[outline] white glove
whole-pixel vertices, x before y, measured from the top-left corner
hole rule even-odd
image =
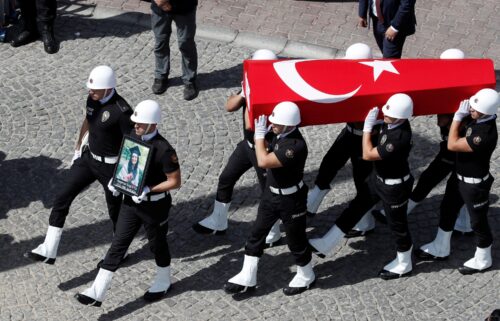
[[[455,113],[453,119],[455,121],[462,121],[463,119],[464,118],[470,114],[470,107],[469,100],[464,100],[460,103],[459,107]]]
[[[113,181],[112,177],[108,183],[107,187],[110,192],[112,192],[112,194],[115,198],[116,197],[120,196],[121,193],[117,190],[116,189],[112,184],[112,179]]]
[[[255,140],[260,139],[264,139],[267,132],[267,126],[266,128],[267,121],[267,117],[264,115],[262,115],[257,118],[259,119],[254,120],[255,131],[254,138]]]
[[[146,197],[149,192],[150,192],[150,188],[147,186],[146,185],[143,189],[142,194],[138,196],[132,196],[132,200],[136,203],[138,204],[142,202]]]
[[[71,161],[71,165],[73,165],[74,162],[81,157],[81,153],[80,150],[75,150],[74,155]]]
[[[371,133],[373,128],[376,123],[379,111],[378,107],[373,107],[368,113],[365,119],[364,123],[363,132],[370,133]]]

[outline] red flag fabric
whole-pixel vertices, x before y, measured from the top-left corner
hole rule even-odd
[[[251,120],[263,114],[269,115],[277,103],[284,101],[294,101],[300,108],[302,121],[301,126],[326,124],[344,122],[363,121],[369,109],[375,106],[382,107],[390,96],[396,93],[406,93],[414,100],[414,116],[455,112],[461,100],[469,98],[479,90],[485,88],[495,88],[495,75],[493,62],[488,59],[412,59],[390,60],[285,60],[261,61],[245,60],[244,65],[244,88]]]

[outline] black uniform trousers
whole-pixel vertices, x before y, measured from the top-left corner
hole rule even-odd
[[[345,127],[340,133],[337,138],[324,157],[321,163],[316,179],[315,184],[320,190],[330,189],[330,185],[340,169],[345,165],[349,158],[351,159],[354,183],[358,191],[360,186],[361,186],[373,169],[373,165],[371,162],[365,161],[362,158],[361,137],[350,133]]]
[[[263,169],[258,167],[254,148],[251,148],[247,140],[243,140],[238,143],[235,149],[229,158],[228,162],[219,177],[216,200],[222,203],[227,203],[231,202],[234,188],[235,185],[242,175],[253,166],[256,172],[261,189],[264,190],[266,181],[266,171]]]
[[[407,223],[407,211],[408,199],[411,192],[414,180],[412,176],[407,180],[399,184],[389,185],[382,181],[377,177],[375,172],[372,173],[358,191],[357,195],[336,221],[335,224],[345,233],[352,229],[367,211],[381,199],[383,206],[391,230],[396,239],[397,252],[406,252],[411,248],[412,242]]]
[[[493,240],[487,217],[489,206],[489,193],[494,179],[491,174],[487,180],[477,184],[466,183],[458,179],[454,171],[448,180],[446,187],[445,194],[442,201],[440,211],[440,220],[439,227],[445,231],[452,231],[459,212],[461,207],[465,204],[470,215],[471,221],[471,226],[475,234],[477,246],[481,248],[489,247],[492,244]]]
[[[113,229],[115,229],[122,201],[122,197],[114,197],[107,187],[108,184],[113,175],[115,164],[108,164],[94,160],[87,149],[80,158],[76,160],[69,170],[65,181],[62,185],[54,203],[49,219],[49,225],[61,228],[63,227],[71,205],[76,196],[81,193],[84,189],[97,180],[103,186],[109,215],[113,223]]]
[[[144,225],[149,244],[150,250],[154,254],[156,265],[160,267],[166,267],[170,265],[171,258],[167,241],[168,223],[168,215],[172,202],[170,194],[158,201],[144,201],[139,204],[134,203],[130,197],[126,197],[122,205],[115,232],[112,243],[102,263],[101,268],[114,272],[119,268],[121,261],[134,238],[142,225]]]
[[[20,5],[21,13],[24,19],[26,25],[24,26],[28,30],[36,30],[36,22],[46,23],[52,25],[55,20],[56,16],[57,3],[56,0],[20,0]]]
[[[261,257],[265,246],[265,239],[275,222],[279,219],[281,219],[285,229],[288,246],[298,266],[306,266],[311,260],[311,252],[309,248],[306,233],[306,208],[308,187],[304,185],[300,190],[295,193],[288,195],[281,195],[272,193],[268,187],[264,192],[258,210],[257,217],[254,223],[251,234],[245,246],[245,254],[251,256]]]
[[[403,47],[406,37],[406,35],[401,32],[398,32],[395,38],[391,41],[385,38],[385,33],[387,29],[384,24],[380,23],[377,17],[372,16],[373,28],[373,33],[376,41],[379,48],[382,52],[384,58],[401,58],[402,54]]]
[[[410,199],[416,202],[420,202],[425,199],[432,189],[442,181],[448,174],[454,170],[454,166],[455,162],[454,159],[455,155],[451,153],[447,150],[443,150],[443,146],[442,146],[439,152],[434,159],[429,165],[422,173],[420,177],[416,186],[411,194]],[[444,147],[446,149],[446,144]]]

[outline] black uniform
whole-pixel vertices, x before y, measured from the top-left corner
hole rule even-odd
[[[168,223],[168,215],[172,204],[172,200],[169,192],[161,193],[149,193],[145,199],[139,204],[135,203],[130,196],[125,196],[119,216],[115,233],[111,246],[107,253],[100,268],[115,272],[118,268],[121,261],[133,239],[143,224],[148,238],[150,251],[154,253],[157,266],[162,267],[166,267],[170,265],[171,258],[167,241]],[[157,133],[150,141],[146,142],[152,146],[152,154],[150,163],[145,178],[145,186],[154,186],[163,182],[167,179],[166,174],[173,173],[179,169],[179,164],[175,150],[164,137]],[[137,135],[132,134],[133,137],[140,139]]]
[[[352,229],[365,213],[374,205],[381,200],[391,228],[396,238],[397,252],[406,252],[411,248],[412,243],[407,224],[407,204],[414,180],[409,169],[408,159],[412,142],[412,132],[408,120],[395,128],[389,129],[387,123],[382,126],[376,147],[381,159],[373,162],[374,169],[371,174],[358,190],[358,194],[336,221],[336,225],[345,233]]]
[[[308,151],[306,143],[299,130],[296,129],[284,137],[274,136],[269,147],[269,152],[273,152],[284,167],[268,169],[266,184],[258,210],[257,217],[250,236],[246,244],[245,251],[246,255],[258,257],[262,256],[266,237],[276,221],[281,218],[285,228],[289,248],[295,258],[297,265],[304,266],[311,261],[311,252],[309,248],[305,230],[306,226],[306,219],[307,187],[302,180]]]
[[[57,0],[22,0],[18,3],[20,3],[21,14],[22,14],[24,21],[26,30],[33,31],[37,30],[36,22],[48,24],[52,26],[56,18]]]
[[[355,123],[347,123],[345,128],[341,131],[337,138],[324,157],[321,163],[318,174],[316,178],[315,184],[320,189],[330,189],[330,185],[340,169],[345,165],[349,158],[352,164],[353,178],[357,191],[364,182],[372,170],[373,166],[371,162],[362,160],[362,122],[360,126]],[[378,128],[373,130],[378,133]],[[373,136],[375,140],[376,135]]]
[[[216,200],[222,203],[231,203],[234,187],[241,176],[252,167],[255,169],[260,186],[263,191],[266,179],[265,176],[266,173],[264,169],[258,167],[254,146],[254,132],[244,127],[246,123],[245,118],[246,102],[242,109],[243,121],[243,133],[244,139],[238,143],[235,149],[229,158],[228,161],[219,178],[216,197]]]
[[[471,218],[471,225],[474,232],[477,237],[477,246],[481,248],[489,247],[492,243],[492,236],[487,219],[487,215],[489,207],[489,194],[494,178],[489,172],[491,156],[496,147],[498,139],[498,132],[496,124],[496,115],[493,118],[486,121],[476,121],[469,117],[465,118],[462,123],[466,125],[461,130],[460,136],[465,137],[473,152],[456,152],[456,173],[453,173],[447,183],[445,194],[441,206],[439,227],[445,231],[453,231],[454,224],[460,209],[465,202]]]
[[[87,100],[86,116],[89,126],[89,148],[82,153],[81,157],[74,162],[65,181],[62,185],[54,203],[49,220],[49,225],[62,228],[68,214],[71,203],[80,192],[96,180],[104,187],[105,194],[109,215],[115,227],[121,204],[121,197],[114,197],[107,187],[112,176],[124,133],[128,135],[133,127],[130,117],[133,111],[125,100],[115,92],[114,94],[106,103],[102,104],[98,101],[93,101],[89,96]]]
[[[434,159],[422,173],[415,188],[411,194],[410,199],[416,202],[420,202],[425,199],[432,189],[444,179],[448,174],[454,170],[455,164],[455,153],[448,150],[447,145],[447,141],[450,125],[445,126],[440,126],[440,132],[442,140],[440,144],[439,152]]]

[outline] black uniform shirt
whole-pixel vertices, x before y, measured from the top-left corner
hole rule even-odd
[[[172,5],[172,9],[170,12],[166,12],[160,9],[156,4],[154,0],[152,0],[151,3],[151,8],[155,13],[159,15],[166,14],[175,14],[184,15],[188,13],[189,13],[195,9],[198,3],[198,0],[169,0],[170,4]]]
[[[254,131],[251,130],[246,128],[245,113],[247,108],[246,104],[246,100],[242,108],[242,114],[243,122],[242,120],[243,126],[243,133],[244,139],[245,139],[251,143],[254,144]]]
[[[445,159],[450,161],[453,162],[455,161],[455,153],[451,151],[449,151],[447,147],[447,143],[449,132],[450,126],[448,125],[446,126],[440,126],[440,133],[442,141],[440,143],[440,152],[442,156],[442,159]]]
[[[401,178],[409,174],[409,168],[408,159],[412,143],[412,132],[408,119],[404,123],[392,129],[388,130],[388,125],[384,123],[382,126],[378,140],[377,150],[382,160],[375,161],[374,165],[377,175],[383,178]]]
[[[122,140],[124,134],[129,134],[134,125],[130,119],[133,111],[126,101],[120,96],[115,91],[114,95],[105,103],[102,105],[99,101],[95,101],[88,97],[86,107],[86,118],[89,124],[89,146],[92,153],[100,156],[113,157],[118,155]]]
[[[165,138],[158,133],[150,140],[145,143],[153,146],[150,162],[146,173],[145,182],[145,186],[155,186],[167,180],[166,174],[174,172],[179,169],[179,164],[175,149],[173,148]],[[141,138],[134,133],[130,135],[136,139],[140,140]]]
[[[284,167],[268,169],[267,172],[267,185],[278,188],[287,188],[298,184],[302,180],[304,171],[305,164],[308,153],[306,142],[298,129],[295,129],[294,131],[284,137],[279,139],[275,135],[269,147],[269,152],[273,152]]]
[[[465,137],[473,152],[456,152],[456,169],[458,174],[467,177],[482,178],[489,173],[490,163],[491,156],[496,147],[498,138],[498,133],[496,123],[496,117],[487,121],[478,123],[468,116],[464,121],[465,125],[460,136]]]

